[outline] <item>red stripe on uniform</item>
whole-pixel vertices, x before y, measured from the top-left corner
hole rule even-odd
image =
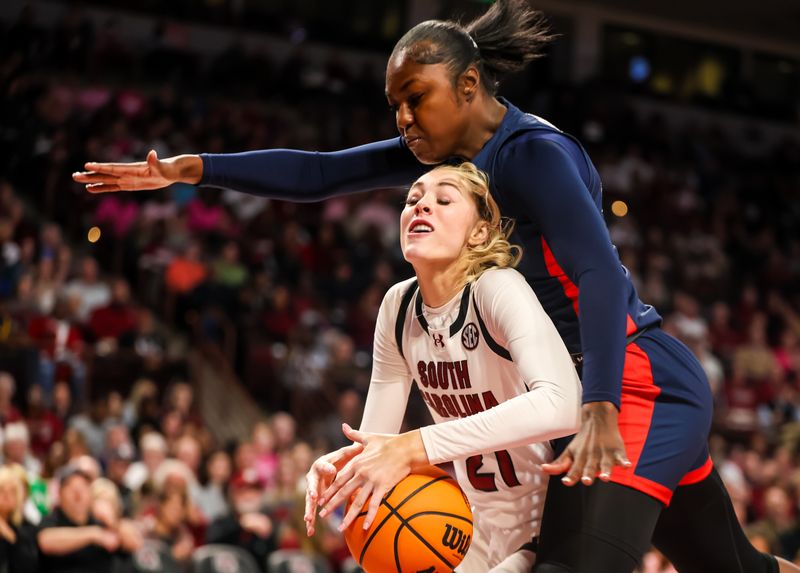
[[[700,467],[687,473],[679,482],[679,486],[695,484],[707,478],[710,474],[713,468],[713,463],[710,457],[709,457],[704,464]]]
[[[579,289],[566,275],[556,260],[543,235],[541,239],[543,253],[547,270],[550,276],[558,279],[561,284],[566,296],[571,300],[576,315],[578,315],[578,301]]]
[[[627,315],[626,330],[626,336],[629,336],[634,333],[638,330],[638,328],[630,314]]]
[[[654,383],[649,356],[637,345],[633,343],[627,346],[623,374],[621,404],[618,420],[620,432],[623,439],[628,457],[632,464],[630,468],[615,467],[610,478],[612,482],[631,487],[643,492],[668,505],[673,493],[668,488],[651,480],[635,475],[635,472],[650,430],[656,397],[662,392]]]

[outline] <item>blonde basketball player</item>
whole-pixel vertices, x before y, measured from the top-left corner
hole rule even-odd
[[[475,529],[472,545],[458,571],[466,573],[529,572],[535,560],[533,541],[538,534],[548,478],[539,466],[554,457],[548,440],[574,433],[579,426],[581,386],[573,362],[555,327],[521,274],[514,270],[521,253],[507,241],[509,231],[501,221],[499,209],[489,192],[487,177],[468,162],[457,167],[443,166],[428,172],[411,186],[401,218],[401,246],[405,257],[413,266],[416,277],[393,286],[383,299],[376,325],[371,383],[360,431],[344,426],[345,433],[355,444],[319,458],[309,472],[305,517],[309,534],[313,533],[317,505],[323,517],[360,488],[340,528],[347,528],[371,495],[364,527],[371,525],[383,495],[418,466],[453,461],[457,479],[473,507]],[[398,435],[412,383],[417,384],[436,424]]]

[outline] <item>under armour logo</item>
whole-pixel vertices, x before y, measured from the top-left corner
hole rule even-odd
[[[432,334],[432,337],[434,342],[434,346],[443,348],[445,347],[443,334]]]

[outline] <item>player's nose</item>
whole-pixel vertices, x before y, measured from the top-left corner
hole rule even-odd
[[[399,132],[405,135],[410,128],[414,124],[414,119],[409,106],[405,103],[399,104],[396,114],[396,124]]]

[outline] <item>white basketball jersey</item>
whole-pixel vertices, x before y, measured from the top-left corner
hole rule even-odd
[[[522,276],[512,269],[486,271],[480,278],[439,309],[425,308],[415,279],[395,285],[385,297],[377,323],[373,377],[362,426],[366,431],[390,431],[398,406],[406,407],[401,395],[390,390],[391,380],[405,370],[406,399],[411,380],[417,385],[437,425],[421,429],[430,462],[454,461],[458,481],[474,508],[476,520],[522,543],[538,533],[548,478],[539,465],[552,459],[552,448],[547,440],[574,432],[580,416],[580,384],[571,359],[557,331]]]

